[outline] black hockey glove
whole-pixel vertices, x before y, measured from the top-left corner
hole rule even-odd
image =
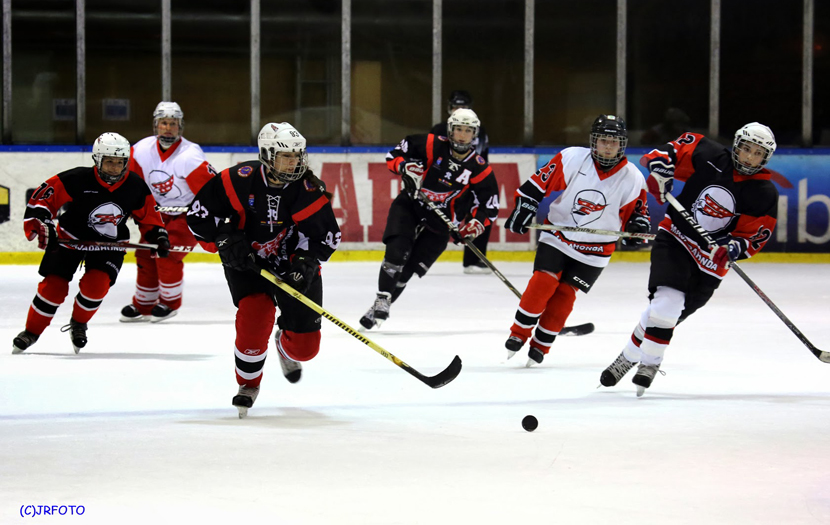
[[[166,229],[160,228],[155,228],[145,235],[148,243],[159,245],[157,249],[151,250],[151,254],[156,254],[159,258],[164,258],[168,257],[170,250],[170,243]]]
[[[639,215],[632,216],[627,223],[624,231],[631,233],[649,233],[651,225],[649,221],[646,217]],[[647,239],[631,237],[624,237],[620,240],[624,246],[638,246],[647,243]]]
[[[292,260],[290,268],[285,278],[285,282],[299,292],[304,294],[308,289],[316,277],[319,271],[319,262],[312,257],[295,255]]]
[[[409,161],[403,162],[399,165],[399,170],[404,186],[404,190],[412,196],[416,196],[420,189],[422,184],[424,173],[424,167],[422,163],[414,161]]]
[[[515,207],[505,223],[505,227],[514,233],[523,234],[527,232],[538,211],[538,203],[530,198],[518,196],[515,201]]]
[[[715,240],[718,246],[715,249],[712,258],[713,262],[720,267],[724,266],[728,268],[733,263],[743,254],[748,246],[747,240],[741,238],[737,238],[730,235],[725,236]]]
[[[227,267],[237,271],[243,272],[251,270],[257,270],[256,260],[250,244],[243,231],[222,228],[219,232],[214,241],[217,247],[222,264]]]

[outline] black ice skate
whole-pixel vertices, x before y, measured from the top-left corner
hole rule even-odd
[[[16,336],[13,340],[13,347],[12,354],[20,354],[32,345],[39,339],[39,335],[30,332],[26,330],[24,330]]]
[[[253,387],[248,387],[240,384],[237,396],[233,396],[232,403],[238,410],[240,419],[241,419],[247,416],[248,409],[252,407],[258,395],[259,390],[259,386]]]
[[[659,370],[660,365],[648,365],[640,364],[636,373],[632,380],[632,381],[637,387],[637,397],[642,397],[646,389],[650,387],[656,374]],[[665,374],[663,371],[659,373]]]
[[[505,342],[505,347],[508,351],[508,359],[512,358],[522,347],[524,343],[519,337],[511,335]]]
[[[612,364],[602,372],[600,379],[601,386],[610,387],[615,386],[633,367],[637,363],[629,361],[625,356],[622,351]]]
[[[278,330],[275,336],[279,358],[282,370],[285,377],[291,384],[296,383],[301,380],[302,371],[302,367],[301,363],[288,358],[281,345],[281,338],[282,330]]]
[[[366,329],[370,329],[374,327],[380,327],[383,322],[388,319],[391,306],[391,294],[387,292],[378,292],[374,304],[360,320],[360,324]]]
[[[542,351],[535,347],[531,346],[528,355],[529,358],[526,367],[530,367],[536,364],[541,364],[543,360],[545,355]]]
[[[71,318],[70,323],[61,328],[61,332],[69,331],[74,351],[77,355],[83,347],[85,347],[88,341],[86,334],[88,327],[86,323],[80,323]]]
[[[149,316],[143,315],[139,312],[136,306],[132,304],[130,304],[122,308],[120,322],[130,323],[139,322],[144,322],[149,321]]]
[[[166,305],[162,304],[158,304],[153,307],[151,312],[151,316],[150,320],[152,323],[156,323],[167,320],[177,315],[177,310],[172,310]]]

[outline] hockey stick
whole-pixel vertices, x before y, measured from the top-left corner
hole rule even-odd
[[[473,243],[469,238],[463,238],[462,241],[484,264],[488,266],[499,279],[520,299],[522,295]],[[417,197],[445,223],[451,232],[458,234],[459,231],[457,226],[431,201],[419,190]]]
[[[731,266],[762,300],[812,353],[821,361],[825,363],[830,363],[830,352],[821,350],[814,346],[803,334],[772,301],[750,278],[740,267],[738,264],[733,262]],[[709,246],[709,248],[713,248],[716,244],[710,235],[699,224],[679,201],[668,192],[665,197],[672,207],[681,214],[688,224],[692,226],[695,230]]]
[[[310,299],[293,288],[268,270],[261,269],[260,274],[266,279],[311,309],[324,317],[411,375],[432,388],[439,388],[453,381],[460,373],[462,366],[460,357],[456,355],[448,367],[434,376],[425,376],[401,360],[372,341],[344,322],[327,311]]]
[[[656,236],[655,234],[645,233],[639,233],[619,231],[584,228],[580,227],[562,226],[550,224],[534,224],[529,226],[529,228],[547,231],[561,231],[602,235],[616,236],[624,238],[637,238],[649,240],[653,240]]]
[[[154,244],[122,242],[90,241],[70,239],[57,239],[58,244],[70,246],[86,251],[121,251],[127,249],[145,249],[158,250],[158,245]],[[191,252],[195,247],[187,246],[171,246],[169,251],[174,252]]]
[[[469,239],[462,239],[465,244],[481,261],[485,263],[502,282],[520,299],[522,295],[509,281]],[[558,334],[579,336],[589,334],[593,332],[595,328],[592,322],[579,325],[563,327]],[[425,202],[430,209],[438,215],[451,231],[458,232],[457,226],[451,221],[447,217],[444,213],[422,193],[418,192],[418,198]]]

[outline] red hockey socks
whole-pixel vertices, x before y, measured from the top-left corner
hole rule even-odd
[[[264,363],[267,356],[267,349],[270,336],[273,329],[276,313],[276,308],[271,298],[265,294],[254,294],[240,299],[236,319],[235,361],[237,384],[252,387],[259,386],[262,378]]]
[[[79,323],[87,323],[94,315],[100,306],[102,301],[108,292],[110,287],[110,276],[101,270],[86,270],[79,283],[79,293],[76,295],[73,310],[72,319]]]
[[[56,275],[48,275],[39,283],[36,295],[33,300],[28,313],[26,324],[26,330],[37,335],[42,334],[45,329],[51,322],[58,308],[68,295],[69,281],[66,280]]]
[[[295,361],[307,361],[312,359],[318,354],[321,337],[321,331],[317,331],[308,333],[299,333],[287,330],[281,331],[280,346],[286,357]]]
[[[150,315],[153,307],[158,302],[159,294],[159,281],[156,264],[156,260],[151,257],[149,250],[136,250],[137,273],[136,290],[133,299],[133,304],[142,315]]]
[[[525,291],[522,295],[511,330],[511,335],[518,337],[524,342],[529,338],[533,329],[559,285],[559,278],[561,272],[555,276],[549,273],[541,271],[535,271],[532,276]]]
[[[532,340],[532,345],[547,354],[555,338],[564,326],[568,317],[572,311],[576,298],[577,289],[566,283],[558,285],[555,292],[548,302],[547,306],[541,316]]]

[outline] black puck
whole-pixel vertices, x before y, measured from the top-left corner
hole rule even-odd
[[[522,422],[522,426],[526,431],[531,432],[535,430],[538,426],[538,421],[536,417],[532,415],[528,415],[523,418]]]

